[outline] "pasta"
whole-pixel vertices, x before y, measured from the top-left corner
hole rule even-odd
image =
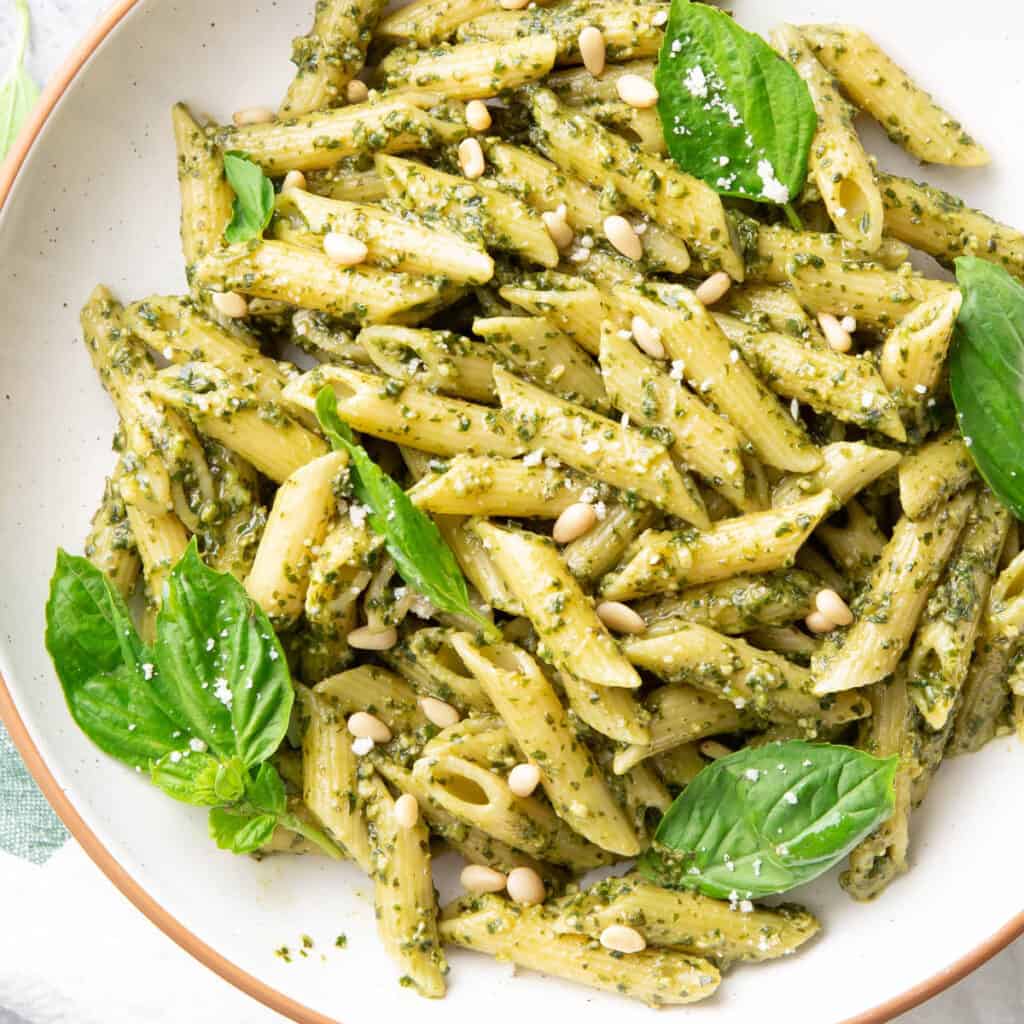
[[[956,418],[957,363],[972,295],[919,269],[921,252],[946,265],[973,255],[1024,279],[1024,234],[935,187],[881,171],[853,122],[862,109],[915,158],[952,167],[981,166],[989,155],[859,28],[787,24],[756,51],[805,104],[808,170],[790,190],[760,136],[793,119],[773,103],[743,119],[721,70],[688,61],[675,82],[737,145],[698,178],[673,138],[705,129],[676,115],[657,60],[701,48],[674,35],[679,17],[717,17],[724,32],[741,30],[712,5],[669,6],[655,0],[418,0],[386,12],[380,0],[317,0],[309,32],[293,42],[295,73],[277,112],[253,107],[220,126],[173,107],[185,288],[123,304],[101,284],[81,310],[84,347],[115,412],[114,459],[90,527],[73,593],[97,604],[96,629],[115,630],[121,667],[90,674],[89,687],[130,686],[103,704],[103,750],[120,722],[145,732],[144,690],[164,721],[166,625],[180,610],[184,569],[212,569],[248,612],[227,625],[262,624],[225,657],[212,630],[189,652],[210,657],[189,699],[211,700],[218,726],[158,760],[128,742],[133,765],[167,791],[208,807],[217,845],[260,856],[323,853],[372,878],[378,934],[402,984],[435,999],[447,991],[446,946],[459,946],[657,1007],[709,998],[733,964],[766,962],[799,951],[822,926],[801,906],[760,904],[826,863],[831,834],[849,826],[849,863],[837,881],[856,900],[872,899],[907,868],[913,814],[946,756],[976,751],[996,735],[1024,732],[1024,567],[1020,531]],[[733,774],[738,758],[775,756],[776,744],[893,759],[881,814],[857,832],[818,781],[772,799],[769,857],[790,857],[775,825],[808,813],[797,794],[811,790],[815,850],[793,875],[744,850],[704,875],[698,861],[754,826],[756,770]],[[726,780],[689,849],[672,826],[709,779]],[[464,859],[463,896],[439,909],[432,860],[447,849]],[[766,201],[732,185],[754,146]],[[121,638],[122,600],[139,623],[139,653]],[[661,886],[651,865],[663,854],[675,873]],[[74,604],[54,587],[47,616]],[[264,674],[283,695],[275,716]]]

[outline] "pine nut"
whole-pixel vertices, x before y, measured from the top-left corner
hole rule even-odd
[[[214,306],[221,314],[230,318],[242,318],[248,315],[248,304],[245,297],[235,292],[214,292],[212,296],[212,302]]]
[[[458,154],[459,163],[465,177],[474,180],[482,176],[485,169],[485,161],[483,152],[478,140],[474,138],[468,138],[459,143]]]
[[[366,712],[359,711],[352,714],[347,721],[348,731],[357,738],[370,738],[376,743],[387,743],[392,739],[392,733],[388,726],[377,717]]]
[[[840,321],[841,328],[851,335],[857,331],[858,327],[857,321],[852,315],[845,315]]]
[[[718,741],[714,740],[705,740],[699,744],[699,749],[702,754],[714,760],[728,756],[733,752],[730,748]]]
[[[660,330],[652,326],[642,317],[638,315],[632,318],[631,325],[631,332],[638,347],[648,355],[656,359],[664,359],[667,354],[661,340],[661,334]]]
[[[597,518],[596,512],[592,505],[581,502],[577,502],[565,509],[554,523],[552,536],[557,544],[567,544],[586,534],[596,524]]]
[[[493,893],[499,892],[505,888],[507,883],[507,878],[505,874],[499,871],[483,865],[469,864],[461,870],[460,881],[464,889],[475,894]]]
[[[258,106],[243,109],[236,111],[233,115],[233,123],[238,127],[249,125],[273,122],[276,117],[275,112],[271,108]]]
[[[364,102],[368,99],[369,91],[368,86],[362,81],[357,79],[353,79],[346,85],[346,99],[349,104],[358,104]]]
[[[833,350],[841,353],[849,351],[852,345],[852,339],[840,322],[834,315],[827,313],[818,313],[818,320],[829,347]]]
[[[810,631],[817,634],[830,632],[835,628],[835,624],[828,618],[818,611],[813,611],[805,618],[805,624]]]
[[[854,621],[854,615],[844,600],[834,589],[823,589],[816,595],[815,606],[818,612],[837,626],[848,626]]]
[[[627,954],[640,952],[646,948],[646,940],[640,932],[628,926],[615,924],[608,926],[600,933],[599,940],[602,946],[612,951]]]
[[[658,102],[659,95],[657,89],[652,82],[639,75],[633,74],[627,74],[620,77],[616,82],[616,90],[621,100],[630,106],[639,109],[644,109],[652,107]]]
[[[486,130],[491,127],[492,122],[492,118],[488,108],[481,100],[476,99],[470,101],[467,105],[465,111],[466,121],[471,130],[480,132]]]
[[[373,750],[375,745],[373,739],[369,737],[359,737],[354,740],[351,745],[352,751],[358,756],[364,756],[368,754]]]
[[[405,793],[398,797],[394,805],[394,821],[401,829],[411,829],[416,825],[419,819],[419,804],[413,794]]]
[[[628,220],[620,215],[612,215],[605,219],[603,225],[605,234],[609,242],[622,254],[631,260],[638,261],[643,257],[643,248],[641,240]]]
[[[305,190],[307,186],[305,175],[301,171],[295,170],[291,170],[285,177],[282,186],[282,191],[293,189]]]
[[[431,723],[442,729],[453,725],[460,721],[461,715],[456,708],[442,700],[432,697],[424,697],[419,699],[419,705],[425,716]]]
[[[667,10],[658,10],[651,19],[651,24],[656,27],[664,26],[668,22],[669,15]]]
[[[346,638],[350,647],[362,650],[387,650],[395,646],[397,642],[397,630],[393,627],[378,629],[368,626],[364,626],[351,631]]]
[[[578,45],[585,68],[595,77],[601,75],[605,67],[606,44],[602,31],[594,26],[588,26],[581,30],[578,39]]]
[[[723,271],[719,271],[709,276],[696,290],[695,294],[698,300],[707,307],[719,301],[730,289],[732,282],[728,274]]]
[[[328,232],[323,239],[323,248],[325,253],[331,261],[342,266],[353,266],[364,262],[368,254],[368,248],[363,242],[351,236],[336,232]]]
[[[557,211],[545,211],[541,216],[551,238],[557,248],[564,249],[571,245],[574,238],[574,231],[567,222],[564,213],[561,214]]]
[[[507,781],[511,792],[518,797],[527,797],[531,795],[540,783],[541,773],[538,765],[527,763],[521,763],[514,766],[509,773]]]
[[[598,617],[607,628],[616,632],[636,634],[646,630],[646,624],[643,618],[635,611],[627,605],[619,602],[602,602],[596,606],[596,613]]]
[[[506,10],[521,10],[528,6],[531,0],[499,0],[500,6]]]
[[[515,902],[530,905],[537,904],[543,902],[545,895],[545,888],[544,883],[540,876],[532,867],[521,866],[513,869],[508,875],[506,885],[509,897]]]

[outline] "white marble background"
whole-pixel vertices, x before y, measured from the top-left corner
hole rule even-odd
[[[65,885],[37,885],[33,875],[39,870],[4,857],[3,873],[25,872],[16,889],[27,897],[23,908],[0,907],[0,1024],[156,1024],[161,1021],[188,1021],[194,1024],[270,1024],[279,1018],[218,979],[190,959],[137,913],[75,847],[58,853]],[[1020,1024],[1024,1019],[1024,943],[1017,943],[957,986],[899,1019],[899,1024]],[[109,6],[108,0],[29,0],[34,22],[28,68],[42,85],[101,11]],[[0,0],[0,69],[6,69],[14,41],[13,0]],[[125,970],[124,950],[135,950],[132,960],[153,965],[150,977]],[[98,993],[102,994],[103,1010],[94,1003]]]

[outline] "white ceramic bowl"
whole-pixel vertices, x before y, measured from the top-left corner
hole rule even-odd
[[[0,203],[17,171],[0,216],[0,665],[0,711],[48,796],[101,867],[159,926],[230,980],[296,1020],[362,1024],[412,1015],[425,1024],[486,1019],[492,1024],[569,1018],[585,1012],[591,1021],[649,1021],[649,1009],[532,974],[515,978],[508,967],[468,953],[453,953],[450,997],[430,1003],[401,988],[375,937],[370,884],[352,866],[279,856],[260,862],[219,853],[207,838],[204,814],[175,803],[94,749],[70,721],[43,645],[43,605],[57,545],[79,549],[113,459],[109,444],[115,419],[79,341],[77,311],[96,281],[104,281],[124,300],[185,287],[178,241],[178,204],[169,108],[179,98],[223,120],[243,105],[276,104],[289,78],[290,38],[306,30],[313,1],[121,0],[50,89],[29,134],[38,133],[0,170]],[[1024,757],[1013,741],[999,741],[980,755],[944,766],[923,810],[913,818],[913,869],[872,906],[855,905],[839,889],[833,874],[797,893],[824,921],[823,936],[792,960],[730,972],[716,997],[690,1013],[715,1024],[881,1022],[956,980],[1024,930],[1024,879],[1014,855],[1024,844],[1024,816],[1018,813]],[[991,148],[995,164],[982,171],[927,171],[928,177],[1012,223],[1024,223],[1020,170],[1024,165],[1024,135],[1019,129],[1024,7],[999,0],[904,0],[737,0],[734,12],[748,26],[767,31],[778,20],[852,20],[868,29]],[[884,167],[914,174],[913,164],[873,131],[869,135]],[[282,944],[296,949],[303,933],[314,938],[313,956],[287,964],[273,954]],[[442,896],[451,895],[455,864],[440,865]],[[341,931],[349,937],[344,951],[332,945]]]

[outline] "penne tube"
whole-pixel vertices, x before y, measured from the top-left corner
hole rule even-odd
[[[549,90],[537,90],[531,101],[532,114],[539,130],[537,140],[540,150],[559,167],[597,188],[614,187],[630,205],[682,240],[705,272],[724,270],[735,280],[743,280],[743,262],[733,245],[730,229],[720,199],[709,186],[679,170],[669,162],[630,146],[627,141],[578,111],[561,104]],[[651,188],[648,182],[660,182],[660,188]]]
[[[615,308],[610,298],[595,286],[578,278],[557,274],[548,274],[540,284],[553,287],[529,287],[525,285],[505,285],[500,290],[501,297],[535,315],[546,317],[583,348],[595,356],[599,353],[602,324],[609,321],[622,330],[629,326],[629,317]]]
[[[822,491],[785,507],[718,521],[707,531],[646,531],[626,553],[621,566],[601,580],[600,593],[606,600],[623,601],[637,597],[679,590],[682,586],[714,582],[742,574],[767,572],[791,566],[798,551],[819,523],[838,507],[832,492]]]
[[[856,132],[851,112],[837,90],[831,76],[818,61],[798,29],[790,25],[782,25],[771,34],[772,44],[782,57],[794,66],[808,88],[818,116],[818,125],[809,156],[809,175],[814,182],[836,229],[847,241],[869,253],[877,252],[881,244],[884,219],[882,201],[873,168]]]
[[[628,638],[623,650],[633,664],[670,683],[685,683],[732,702],[739,710],[782,724],[796,724],[810,736],[816,735],[820,727],[843,724],[866,716],[871,711],[860,694],[843,694],[839,697],[823,697],[814,691],[815,675],[774,652],[759,650],[737,637],[726,637],[704,626],[680,622],[675,632],[652,637],[640,636]],[[687,736],[684,741],[688,742],[697,737]]]
[[[906,440],[906,432],[900,417],[898,407],[874,365],[869,359],[847,355],[826,348],[818,349],[774,331],[758,330],[727,314],[715,314],[714,319],[724,335],[738,349],[744,360],[776,394],[807,404],[818,411],[901,442]]]
[[[565,209],[565,220],[574,233],[601,238],[607,212],[602,205],[602,194],[583,181],[532,151],[495,140],[488,140],[485,145],[486,158],[496,180],[505,188],[518,194],[533,208],[543,212],[556,212],[562,205]],[[690,255],[684,243],[655,223],[647,222],[643,237],[644,249],[642,264],[648,272],[686,273],[690,265]],[[614,69],[607,68],[601,79],[597,80],[587,72],[586,76],[592,81],[604,81],[613,75]]]
[[[555,519],[567,508],[580,501],[585,492],[595,490],[585,479],[547,466],[541,462],[458,455],[441,470],[421,479],[408,493],[414,504],[428,512],[464,516],[504,516]]]
[[[309,192],[326,198],[364,203],[375,203],[387,198],[387,189],[383,179],[372,165],[366,168],[366,156],[356,156],[342,159],[327,168],[305,173],[306,188]]]
[[[634,289],[616,289],[615,296],[629,311],[660,331],[662,343],[671,359],[679,362],[681,371],[702,398],[728,418],[752,446],[759,459],[780,469],[807,472],[821,465],[821,454],[793,418],[743,361],[712,315],[690,290],[682,286],[664,285],[657,288],[657,301]]]
[[[467,42],[454,45],[440,44],[426,50],[398,48],[388,52],[376,71],[389,94],[401,93],[404,89],[428,90],[456,100],[486,99],[541,79],[553,68],[558,49],[556,40],[549,36],[537,35],[500,41]]]
[[[674,454],[701,476],[717,491],[738,508],[754,511],[747,495],[741,434],[727,421],[713,412],[666,371],[665,364],[657,362],[641,352],[628,332],[615,330],[611,323],[605,322],[599,359],[608,394],[615,407],[628,415],[630,419],[655,433],[663,432]]]
[[[390,197],[431,226],[437,225],[457,233],[470,243],[481,248],[493,248],[511,252],[527,262],[553,267],[558,263],[558,251],[542,220],[524,203],[514,195],[501,189],[490,179],[471,180],[442,172],[411,161],[387,156],[377,156],[376,169],[385,181]]]
[[[291,231],[287,218],[296,218],[312,232],[307,241],[315,248],[323,248],[323,237],[330,233],[342,234],[362,242],[367,248],[366,262],[386,270],[430,277],[443,273],[449,281],[459,284],[484,284],[492,278],[494,269],[493,260],[481,249],[466,242],[457,234],[429,227],[410,214],[400,215],[371,204],[327,198],[299,189],[289,189],[278,196],[277,211],[282,218],[275,222],[275,230],[285,229],[279,236],[287,239]]]
[[[605,782],[587,747],[578,741],[567,714],[554,689],[531,657],[524,651],[511,644],[478,646],[469,634],[458,634],[452,641],[462,660],[485,690],[519,746],[541,770],[540,783],[558,815],[575,831],[603,849],[625,856],[636,856],[641,848],[636,832]]]
[[[289,119],[343,104],[345,97],[345,87],[358,73],[363,66],[371,34],[384,6],[383,0],[318,0],[311,32],[293,39],[291,59],[297,70],[280,106],[279,117]]]
[[[467,0],[459,4],[453,4],[448,0],[413,0],[408,4],[394,9],[381,20],[374,34],[379,38],[392,43],[415,43],[424,48],[441,43],[450,38],[459,25],[478,16],[497,9],[496,0]]]
[[[404,314],[412,315],[437,303],[443,294],[439,283],[434,280],[385,271],[374,267],[342,267],[330,260],[324,252],[291,243],[271,240],[257,245],[225,248],[200,259],[195,266],[195,280],[214,291],[232,291],[251,296],[282,301],[290,305],[317,310],[365,323],[392,321]]]
[[[471,521],[459,516],[434,514],[433,518],[445,541],[452,550],[464,574],[487,605],[514,616],[522,614],[522,606],[508,587],[480,540],[469,526]]]
[[[659,516],[651,506],[635,507],[631,504],[619,503],[606,508],[604,518],[599,517],[598,521],[590,531],[563,547],[562,556],[571,573],[584,585],[597,579],[613,568],[636,538],[654,523]]]
[[[899,467],[899,494],[904,513],[911,519],[921,518],[939,502],[961,491],[975,479],[975,466],[966,443],[954,428],[930,441],[902,460]]]
[[[452,642],[453,632],[433,627],[424,627],[407,634],[400,643],[383,654],[383,659],[397,672],[403,676],[417,693],[444,701],[468,712],[492,712],[492,704],[486,692],[461,659]]]
[[[950,294],[956,288],[947,282],[929,279],[916,275],[908,263],[897,270],[890,270],[876,263],[854,263],[813,258],[809,260],[796,258],[788,266],[789,279],[800,303],[813,313],[829,313],[840,317],[850,315],[856,319],[860,328],[884,334],[892,329],[915,307],[922,303]]]
[[[180,520],[171,512],[153,515],[126,500],[125,506],[128,523],[135,541],[146,583],[147,593],[151,605],[157,609],[162,604],[164,585],[168,574],[184,553],[188,545],[188,536]]]
[[[556,935],[546,908],[521,907],[496,895],[475,897],[458,908],[446,910],[440,927],[443,941],[491,955],[525,968],[556,976],[601,990],[626,995],[652,1006],[685,1004],[709,997],[719,985],[719,971],[707,961],[681,952],[672,947],[645,950],[625,956],[605,949],[593,940],[576,935]]]
[[[986,487],[980,491],[977,502],[971,511],[956,551],[951,558],[927,606],[923,623],[918,629],[908,660],[907,679],[908,692],[928,726],[934,730],[943,730],[957,702],[969,668],[979,628],[997,570],[998,560],[1010,528],[1011,514]]]
[[[856,500],[852,500],[845,506],[846,522],[842,527],[826,524],[818,527],[815,537],[827,551],[832,560],[848,578],[859,584],[869,576],[884,552],[887,539],[874,517]]]
[[[799,30],[820,63],[837,79],[839,86],[855,105],[875,119],[892,141],[923,162],[964,167],[984,166],[990,162],[989,154],[967,134],[962,125],[943,109],[890,57],[863,30],[843,25],[802,25]]]
[[[128,520],[126,507],[120,492],[119,483],[124,471],[120,459],[114,473],[105,480],[103,498],[93,517],[83,550],[90,562],[106,574],[111,583],[123,598],[128,598],[133,591],[141,569],[141,564]]]
[[[899,521],[871,578],[869,588],[855,609],[855,622],[846,630],[833,630],[812,663],[816,693],[824,695],[863,687],[879,681],[893,671],[907,647],[930,595],[961,534],[975,500],[975,493],[969,491],[941,504],[930,513],[915,521],[905,517]]]
[[[285,391],[285,401],[295,409],[314,413],[317,392],[327,385],[335,391],[339,414],[352,428],[367,434],[434,454],[452,456],[461,453],[513,457],[523,453],[527,447],[518,438],[502,412],[482,405],[434,394],[426,389],[339,366],[324,365],[292,381]]]
[[[493,382],[494,352],[486,345],[450,332],[388,325],[378,325],[362,329],[355,342],[362,347],[371,362],[388,377],[476,402],[493,403],[496,399]]]
[[[339,475],[347,470],[348,459],[344,452],[330,452],[302,466],[284,481],[278,490],[251,570],[245,581],[246,591],[277,626],[289,626],[297,620],[304,608],[314,552],[323,540],[336,505],[335,491]]]
[[[757,963],[789,955],[820,931],[820,924],[809,912],[790,904],[775,908],[757,907],[746,913],[737,913],[735,907],[727,901],[713,899],[695,892],[667,890],[648,881],[638,874],[631,873],[624,876],[605,879],[580,892],[560,899],[553,929],[558,934],[582,934],[597,939],[607,926],[618,924],[637,928],[652,947],[673,946],[711,959],[721,966],[744,962]]]
[[[221,128],[215,139],[222,149],[242,151],[270,175],[282,175],[291,170],[308,171],[327,169],[345,157],[376,152],[390,153],[433,148],[441,143],[456,142],[465,135],[465,125],[454,121],[444,121],[425,110],[440,98],[430,94],[403,94],[331,110],[318,110],[282,121]]]
[[[665,447],[646,437],[637,429],[602,417],[581,406],[558,398],[495,367],[495,382],[504,410],[519,439],[552,455],[581,472],[645,499],[657,507],[698,525],[708,526],[706,514],[692,481],[678,471]]]
[[[1000,223],[984,213],[967,206],[963,199],[932,186],[895,175],[881,174],[879,180],[885,212],[885,229],[888,234],[932,256],[944,266],[951,266],[957,256],[971,255],[1000,265],[1019,278],[1024,274],[1024,233]]]
[[[542,317],[505,316],[474,319],[473,332],[485,339],[499,358],[500,365],[568,401],[578,403],[607,415],[611,410],[601,373],[587,353],[553,324]]]
[[[521,603],[541,642],[540,656],[561,670],[595,686],[634,688],[641,686],[639,677],[619,651],[610,634],[596,614],[590,601],[569,572],[553,543],[538,535],[516,530],[500,528],[484,521],[477,521],[473,527],[510,589]]]
[[[776,484],[772,496],[772,505],[777,508],[784,507],[806,496],[826,490],[831,491],[839,505],[844,505],[859,492],[901,464],[902,457],[898,451],[870,446],[864,442],[838,442],[821,448],[823,465],[811,473],[784,477]]]

